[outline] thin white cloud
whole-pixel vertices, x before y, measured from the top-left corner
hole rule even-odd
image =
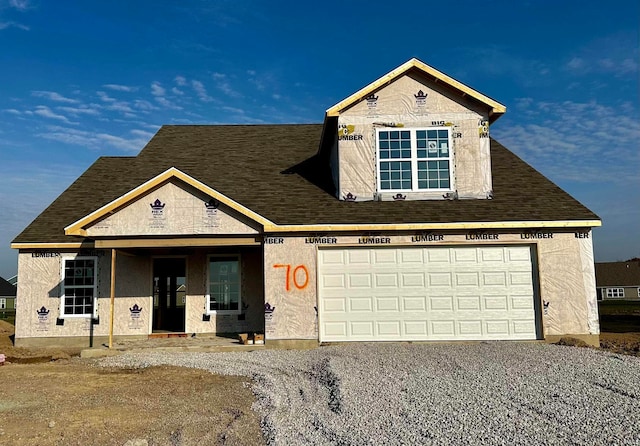
[[[187,81],[185,77],[179,75],[174,78],[175,83],[179,86],[187,86]]]
[[[148,101],[144,100],[137,99],[133,101],[133,105],[136,109],[147,112],[155,110],[158,110],[158,108]]]
[[[104,150],[109,148],[113,148],[130,152],[139,151],[149,140],[153,133],[142,130],[132,130],[128,132],[129,136],[125,135],[121,136],[103,132],[93,132],[57,126],[50,126],[47,131],[36,135],[42,138],[80,146],[92,149]]]
[[[101,114],[97,109],[85,106],[75,107],[59,106],[55,109],[63,111],[74,116],[84,115],[97,116]]]
[[[134,92],[138,90],[138,87],[124,85],[116,84],[106,84],[102,87],[115,91],[128,92]]]
[[[116,102],[116,99],[111,97],[106,93],[102,91],[98,91],[97,94],[100,99],[104,102]]]
[[[19,115],[23,114],[18,110],[14,109],[4,109],[3,112],[9,113],[15,115]]]
[[[166,91],[161,85],[160,82],[155,81],[151,83],[151,94],[157,97],[161,97],[165,95]]]
[[[565,70],[576,76],[582,76],[590,74],[599,74],[612,75],[619,78],[637,74],[640,70],[639,66],[640,52],[636,33],[626,32],[618,32],[618,33],[591,41],[568,60],[564,65]]]
[[[29,31],[30,27],[27,26],[16,22],[10,21],[8,22],[0,22],[0,30],[2,30],[10,28],[17,28],[25,31]]]
[[[173,103],[164,97],[158,95],[155,99],[157,103],[166,108],[176,110],[182,110],[182,107],[179,106]]]
[[[51,119],[58,120],[70,124],[78,124],[70,122],[67,117],[54,113],[49,107],[45,106],[36,106],[36,110],[33,110],[33,114],[43,117]]]
[[[182,96],[183,94],[184,96],[184,92],[176,87],[173,87],[171,91],[176,95]]]
[[[81,102],[75,99],[68,98],[56,92],[48,91],[32,91],[32,96],[37,97],[44,98],[56,102],[60,102],[74,104]]]
[[[20,11],[24,11],[30,8],[30,1],[28,0],[9,0],[9,6]]]
[[[191,84],[199,99],[204,102],[210,102],[214,99],[208,95],[204,86],[202,82],[196,80],[192,80]]]
[[[551,176],[555,181],[568,180],[579,182],[614,183],[637,182],[638,151],[637,147],[640,140],[640,119],[639,112],[627,103],[613,107],[600,104],[595,101],[583,103],[569,101],[559,102],[535,102],[524,99],[521,103],[527,107],[519,107],[521,118],[528,120],[530,124],[500,125],[493,134],[497,139],[532,163],[543,173]]]
[[[216,88],[217,88],[229,97],[236,98],[242,97],[242,94],[233,89],[227,79],[226,74],[214,72],[211,77],[216,81]]]

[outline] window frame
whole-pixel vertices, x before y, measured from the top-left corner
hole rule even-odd
[[[61,279],[60,286],[61,290],[60,295],[60,318],[97,318],[97,304],[98,276],[97,272],[98,268],[98,256],[93,256],[74,255],[72,256],[61,256]],[[75,261],[76,260],[93,260],[93,285],[85,285],[65,286],[65,281],[66,261]],[[69,314],[65,313],[65,306],[66,290],[73,288],[81,288],[86,289],[91,288],[93,297],[92,302],[92,309],[91,313],[75,314]]]
[[[0,297],[0,310],[3,309],[7,309],[7,299],[5,298]]]
[[[241,314],[242,310],[242,268],[241,255],[236,253],[232,253],[228,254],[210,254],[207,256],[206,279],[206,293],[205,298],[206,310],[206,314],[212,315],[210,314],[232,315]],[[238,265],[238,308],[235,310],[227,310],[211,309],[211,280],[210,267],[212,260],[219,259],[228,259],[232,258],[236,260]]]
[[[376,189],[379,194],[415,193],[432,194],[441,195],[455,190],[454,177],[455,169],[453,147],[453,138],[451,128],[446,126],[427,126],[425,127],[384,127],[376,128],[375,141],[376,169]],[[444,160],[448,161],[449,184],[449,188],[419,188],[418,185],[418,163],[422,161],[426,162],[433,161],[442,161]],[[447,132],[448,156],[434,158],[418,157],[417,131],[431,131],[446,130]],[[394,131],[410,131],[411,150],[409,159],[405,157],[397,158],[381,158],[380,137],[380,132],[391,132]],[[409,161],[411,169],[411,189],[401,188],[382,189],[381,162],[405,161]]]
[[[606,295],[607,299],[624,299],[625,297],[624,288],[620,287],[614,287],[610,288],[606,288]]]

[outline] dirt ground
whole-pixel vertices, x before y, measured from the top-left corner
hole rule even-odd
[[[0,353],[4,353],[10,363],[0,367],[0,444],[13,445],[143,445],[264,445],[259,418],[251,408],[254,398],[247,378],[219,376],[200,370],[172,367],[156,367],[140,370],[103,369],[92,367],[85,361],[71,355],[78,353],[71,350],[22,349],[13,347],[10,337],[13,333],[13,326],[0,320]]]
[[[15,445],[128,445],[263,445],[259,416],[251,408],[254,398],[247,378],[218,376],[205,371],[173,367],[156,367],[140,370],[102,369],[93,367],[75,355],[80,351],[14,348],[10,337],[13,333],[13,325],[0,320],[0,352],[5,354],[9,363],[0,368],[0,444]],[[640,332],[630,333],[601,333],[601,348],[620,354],[640,355]],[[580,345],[569,339],[563,342],[570,345]]]

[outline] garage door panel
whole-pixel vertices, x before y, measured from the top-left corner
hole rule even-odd
[[[427,337],[428,333],[428,324],[426,320],[408,321],[404,320],[404,332],[407,337],[416,337],[419,339],[423,339]]]
[[[496,272],[484,272],[481,274],[482,278],[481,282],[484,287],[491,286],[506,286],[507,282],[506,272],[502,271],[498,271]]]
[[[397,254],[396,250],[392,249],[385,249],[381,250],[372,250],[373,256],[373,264],[378,265],[382,264],[387,265],[391,264],[394,265],[398,263]]]
[[[375,273],[375,285],[377,288],[392,287],[397,290],[398,286],[397,274]]]
[[[356,337],[365,337],[368,339],[372,338],[374,334],[374,323],[371,321],[363,322],[360,321],[356,322],[350,322],[350,334]]]
[[[367,288],[367,289],[371,288],[372,282],[371,278],[371,274],[365,273],[353,273],[348,275],[348,280],[349,288],[353,289],[354,288]]]
[[[433,296],[429,298],[430,307],[429,305],[430,310],[434,311],[449,310],[453,310],[454,306],[453,301],[453,296]]]
[[[323,324],[326,335],[333,338],[337,340],[346,340],[347,336],[347,322],[327,322]]]
[[[484,296],[483,300],[484,302],[484,309],[489,310],[508,310],[508,298],[505,294],[504,296]]]
[[[469,321],[458,321],[458,333],[463,336],[467,337],[469,336],[478,337],[482,336],[482,320],[471,320]]]
[[[455,279],[454,283],[455,283],[457,287],[472,287],[477,288],[479,284],[479,280],[478,273],[474,272],[455,272]]]
[[[320,341],[377,340],[536,339],[536,316],[533,295],[533,279],[530,248],[526,246],[485,246],[465,247],[430,247],[321,249],[319,255]],[[325,255],[336,250],[341,255]]]
[[[321,281],[321,286],[326,289],[333,289],[331,288],[344,289],[345,287],[345,281],[344,274],[327,274],[322,276]]]
[[[480,310],[481,307],[480,302],[480,296],[457,296],[457,308],[460,310]]]
[[[340,250],[324,250],[320,252],[320,260],[321,264],[328,266],[335,265],[345,265],[345,252]]]
[[[344,313],[346,309],[346,305],[347,299],[346,297],[334,297],[332,298],[326,298],[323,302],[323,306],[322,311],[329,313]]]
[[[401,321],[397,320],[392,321],[378,321],[376,325],[378,335],[385,337],[390,337],[399,338],[401,335],[400,326],[401,328]]]
[[[509,336],[509,330],[510,320],[491,320],[489,321],[485,321],[485,325],[487,334],[492,335],[500,335]]]
[[[373,299],[364,297],[365,298],[351,298],[349,302],[350,302],[349,308],[351,312],[360,312],[371,313],[373,309],[372,300]]]
[[[397,297],[376,297],[376,310],[379,312],[386,312],[391,311],[396,312],[400,311],[399,298]]]
[[[442,336],[444,335],[453,337],[455,334],[455,321],[451,320],[442,320],[438,321],[430,321],[431,333],[437,336]]]
[[[451,272],[443,272],[441,273],[427,273],[428,281],[428,287],[451,287],[452,283]]]
[[[403,307],[405,311],[414,312],[421,312],[426,310],[426,297],[403,297],[402,299],[403,303]]]
[[[518,310],[526,310],[534,308],[534,303],[530,296],[524,295],[510,295],[511,304],[511,308]]]
[[[403,288],[416,287],[423,289],[425,285],[425,277],[423,272],[419,272],[415,273],[401,273],[401,283]]]

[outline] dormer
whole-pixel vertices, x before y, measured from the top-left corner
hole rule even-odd
[[[330,160],[333,179],[338,199],[347,201],[451,199],[487,199],[492,197],[492,185],[489,132],[489,126],[507,110],[505,106],[414,58],[345,99],[327,110],[324,125],[324,142],[333,141]]]

